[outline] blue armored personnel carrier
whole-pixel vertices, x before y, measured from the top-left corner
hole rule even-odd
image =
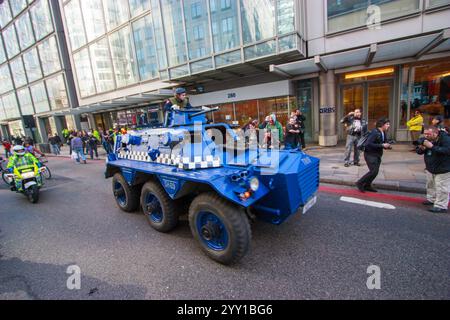
[[[202,108],[181,109],[176,107],[167,113],[164,126],[154,127],[131,131],[126,134],[117,136],[113,152],[108,155],[105,176],[112,179],[112,190],[118,206],[125,211],[130,212],[141,208],[151,226],[159,232],[170,232],[176,225],[181,215],[188,214],[191,232],[204,252],[211,258],[223,264],[231,264],[243,257],[248,250],[251,239],[250,222],[258,218],[275,225],[279,225],[297,212],[304,212],[314,205],[319,184],[319,159],[309,156],[298,150],[278,150],[274,141],[271,147],[261,147],[264,139],[247,131],[245,136],[227,124],[208,122],[206,114],[218,109]]]

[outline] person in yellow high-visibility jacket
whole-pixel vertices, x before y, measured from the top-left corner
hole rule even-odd
[[[421,111],[415,109],[413,118],[407,122],[407,126],[409,131],[411,135],[412,141],[417,141],[422,133],[423,132],[424,120]]]

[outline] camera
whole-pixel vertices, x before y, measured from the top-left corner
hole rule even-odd
[[[419,138],[416,142],[415,140],[413,143],[413,145],[418,146],[422,146],[427,139],[424,137]]]

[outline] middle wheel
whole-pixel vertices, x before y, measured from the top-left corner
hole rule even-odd
[[[151,181],[146,183],[145,183],[142,189],[140,202],[144,213],[151,227],[160,232],[169,232],[178,224],[178,214],[176,210],[175,202],[171,199],[159,183]]]

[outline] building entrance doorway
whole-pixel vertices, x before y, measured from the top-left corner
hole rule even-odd
[[[391,119],[391,125],[394,125],[391,114],[393,97],[393,80],[388,80],[368,81],[363,83],[343,85],[341,87],[341,103],[342,117],[356,109],[361,109],[363,114],[363,118],[367,120],[369,129],[370,130],[376,127],[376,122],[379,118],[386,117]],[[391,128],[391,132],[395,132],[395,128]],[[345,135],[345,129],[343,132],[343,138]]]

